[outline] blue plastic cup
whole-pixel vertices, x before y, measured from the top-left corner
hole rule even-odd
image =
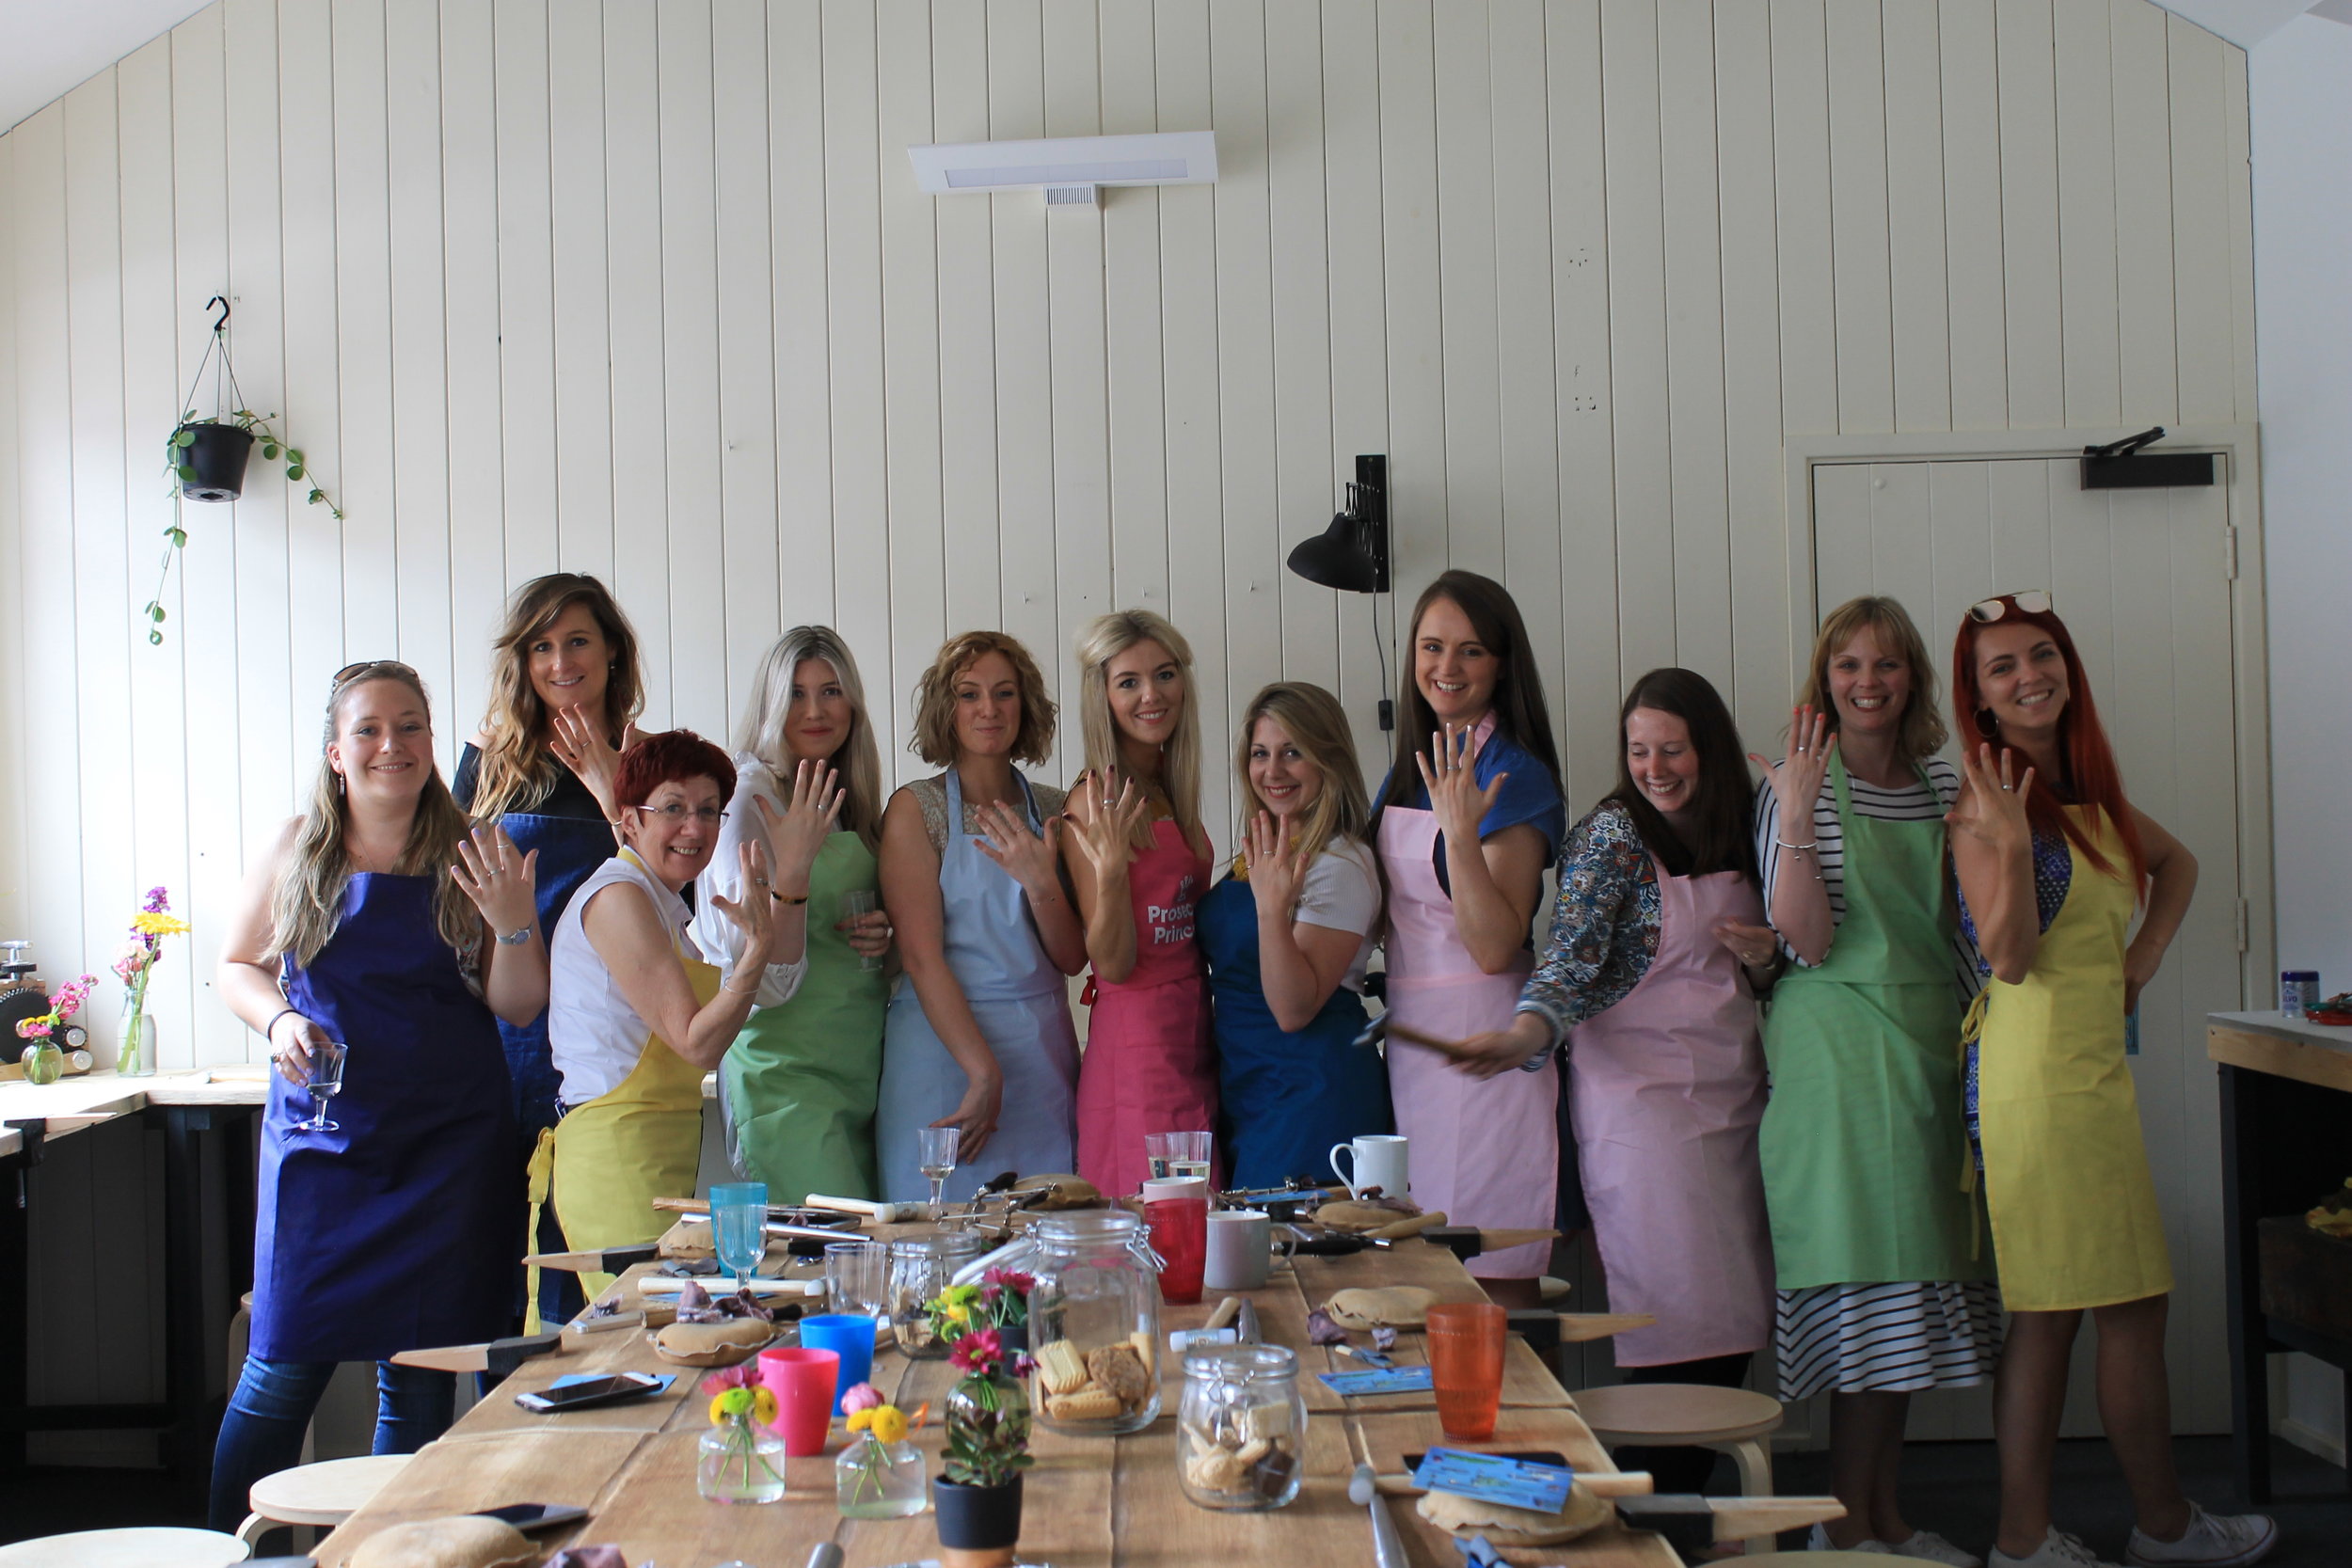
[[[850,1388],[869,1380],[877,1330],[876,1322],[872,1317],[840,1314],[832,1314],[803,1318],[800,1323],[800,1342],[803,1348],[834,1351],[840,1360],[833,1413],[836,1418],[842,1415],[841,1398]]]

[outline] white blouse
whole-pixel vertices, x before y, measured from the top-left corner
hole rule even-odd
[[[697,879],[698,898],[691,927],[692,936],[710,961],[730,972],[744,951],[746,936],[715,902],[715,895],[739,904],[742,901],[740,846],[751,833],[762,831],[758,800],[764,798],[780,820],[787,806],[784,788],[774,772],[752,752],[736,752],[737,784],[710,862]],[[755,1006],[776,1006],[791,999],[803,982],[807,970],[805,942],[801,960],[765,965],[756,992]],[[761,841],[772,860],[773,846],[763,834]]]
[[[608,966],[584,933],[583,914],[592,899],[605,888],[625,883],[642,888],[685,957],[701,957],[686,931],[691,915],[682,898],[657,879],[630,851],[624,850],[592,873],[571,899],[558,924],[549,951],[550,984],[548,1029],[553,1062],[561,1076],[559,1098],[566,1108],[581,1105],[615,1089],[635,1069],[653,1030],[628,1005]]]

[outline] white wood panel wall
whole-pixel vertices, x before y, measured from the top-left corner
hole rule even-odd
[[[2141,0],[222,0],[21,125],[0,145],[0,928],[30,937],[51,975],[103,969],[142,888],[165,882],[199,925],[158,978],[166,1063],[241,1058],[249,1042],[205,993],[222,912],[246,854],[310,778],[327,673],[352,657],[400,656],[431,681],[447,758],[479,716],[492,619],[512,583],[560,566],[612,579],[648,643],[652,721],[727,732],[761,649],[787,624],[829,619],[850,637],[901,765],[913,678],[947,632],[990,624],[1025,637],[1068,692],[1074,624],[1123,603],[1167,611],[1196,643],[1212,757],[1253,689],[1282,673],[1339,685],[1376,777],[1377,618],[1282,571],[1287,546],[1323,526],[1358,451],[1391,454],[1404,598],[1449,562],[1506,577],[1536,638],[1580,810],[1606,786],[1622,680],[1657,662],[1687,662],[1725,686],[1757,745],[1778,727],[1790,659],[1782,436],[2254,420],[2244,55]],[[276,412],[349,515],[340,528],[259,463],[236,507],[196,508],[161,649],[138,621],[171,509],[157,457],[218,292],[236,301],[231,343],[250,402]],[[903,160],[907,143],[1206,126],[1218,132],[1223,181],[1047,214],[1035,196],[925,198]]]

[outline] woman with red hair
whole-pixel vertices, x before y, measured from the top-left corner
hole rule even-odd
[[[805,865],[795,887],[774,886],[764,847],[770,833],[745,834],[739,847],[740,904],[714,892],[707,899],[742,935],[729,972],[705,960],[687,931],[691,914],[681,895],[712,860],[737,780],[728,753],[691,731],[676,730],[645,736],[623,752],[613,788],[622,847],[583,881],[561,918],[552,943],[548,1033],[560,1080],[558,1124],[542,1136],[531,1171],[533,1206],[551,1195],[568,1246],[588,1252],[653,1241],[662,1228],[652,1200],[691,1196],[695,1191],[702,1137],[702,1080],[738,1037],[765,980],[789,993],[800,965],[773,965],[777,909],[806,902]],[[838,789],[815,806],[828,826],[840,808]],[[592,1298],[611,1280],[588,1274],[582,1281]],[[771,833],[776,824],[764,800],[755,801]]]
[[[2171,1274],[2124,1047],[2126,1019],[2177,932],[2196,884],[2196,860],[2175,837],[2127,800],[2075,647],[2043,591],[2003,594],[1972,606],[1955,640],[1953,690],[1961,733],[1980,742],[1948,819],[1963,926],[1977,943],[1982,986],[1964,1026],[1971,1180],[1981,1180],[2004,1300],[2013,1316],[1994,1385],[2003,1502],[1991,1568],[2095,1568],[2097,1559],[2050,1522],[2051,1474],[2073,1345],[2087,1309],[2098,1326],[2098,1398],[2103,1424],[2133,1493],[2137,1521],[2126,1551],[2132,1564],[2249,1564],[2276,1544],[2276,1524],[2259,1515],[2215,1518],[2184,1496],[2173,1465],[2164,1340]]]

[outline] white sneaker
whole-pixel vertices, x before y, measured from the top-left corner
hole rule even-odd
[[[2052,1527],[2036,1551],[2026,1557],[2014,1557],[1994,1547],[1989,1553],[1988,1568],[2113,1568],[2117,1566],[2096,1558],[2079,1537],[2064,1533]]]
[[[1818,1523],[1812,1527],[1805,1549],[1810,1552],[1838,1552],[1857,1554],[1877,1554],[1895,1555],[1896,1548],[1874,1538],[1866,1538],[1855,1545],[1848,1547],[1839,1547],[1830,1538],[1824,1526]]]
[[[2128,1542],[2127,1561],[2141,1568],[2233,1568],[2261,1561],[2277,1544],[2279,1533],[2275,1519],[2256,1514],[2213,1516],[2192,1501],[2190,1525],[2179,1540],[2168,1543],[2155,1540],[2135,1528]]]
[[[1869,1537],[1853,1546],[1840,1548],[1835,1544],[1823,1525],[1816,1524],[1811,1530],[1805,1550],[1817,1552],[1839,1551],[1893,1555],[1943,1564],[1947,1568],[1983,1568],[1982,1561],[1934,1532],[1917,1528],[1904,1543],[1891,1544]]]

